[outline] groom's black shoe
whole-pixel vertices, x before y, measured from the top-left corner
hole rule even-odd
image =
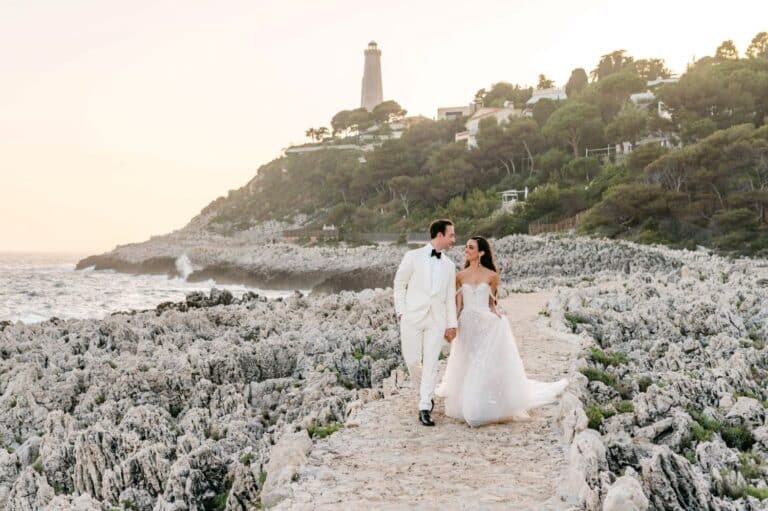
[[[420,410],[419,415],[419,419],[422,425],[427,426],[435,426],[435,424],[432,420],[430,416],[430,411],[424,410]]]

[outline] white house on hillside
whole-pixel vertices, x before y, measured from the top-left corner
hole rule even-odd
[[[522,110],[514,108],[508,101],[507,106],[500,108],[480,108],[469,118],[465,124],[467,130],[456,134],[455,139],[456,142],[466,141],[469,148],[477,148],[477,142],[476,137],[479,130],[480,121],[490,118],[495,118],[500,125],[509,121],[510,117],[521,117],[523,114]]]
[[[437,120],[450,120],[459,118],[469,116],[473,113],[473,105],[465,105],[467,106],[447,107],[439,107],[437,113]]]
[[[671,114],[662,101],[657,100],[656,96],[652,90],[656,86],[667,83],[676,83],[679,78],[669,78],[667,79],[658,79],[647,82],[647,90],[643,92],[631,94],[629,100],[635,107],[645,110],[650,110],[653,104],[656,104],[655,109],[658,116],[671,121]],[[635,142],[634,147],[632,143],[626,141],[616,145],[615,149],[617,154],[626,154],[631,152],[638,146],[649,144],[657,144],[663,147],[674,147],[675,143],[671,133],[656,131],[645,136],[641,139]]]
[[[564,88],[548,88],[546,89],[538,89],[534,90],[530,99],[526,103],[526,108],[531,108],[539,101],[543,99],[549,99],[555,101],[559,101],[567,99],[567,95]]]

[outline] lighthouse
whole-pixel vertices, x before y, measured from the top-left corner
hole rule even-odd
[[[362,81],[361,102],[361,107],[371,112],[378,104],[383,102],[383,92],[381,72],[381,50],[379,50],[375,41],[371,41],[368,45],[364,52],[365,58],[364,72]]]

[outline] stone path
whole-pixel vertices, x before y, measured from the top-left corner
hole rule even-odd
[[[293,498],[280,504],[276,509],[456,509],[559,510],[570,508],[561,498],[559,492],[566,467],[567,453],[561,442],[561,434],[556,423],[557,405],[551,405],[532,412],[532,420],[471,429],[465,423],[444,417],[442,399],[437,400],[433,417],[438,425],[433,428],[422,427],[417,421],[416,394],[409,386],[401,386],[383,399],[368,402],[349,419],[347,427],[315,445],[298,481],[292,484]],[[546,305],[549,293],[513,294],[501,303],[508,316],[529,376],[540,380],[553,381],[565,375],[576,350],[575,345],[540,324],[538,312]]]

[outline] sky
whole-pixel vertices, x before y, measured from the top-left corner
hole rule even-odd
[[[671,69],[681,74],[692,59],[712,54],[721,41],[731,38],[742,53],[756,33],[768,30],[768,2],[733,0],[727,3],[650,1],[554,0],[539,2],[513,0],[464,2],[422,0],[377,2],[233,0],[222,1],[169,0],[0,0],[0,251],[19,251],[96,253],[180,228],[212,200],[248,182],[260,167],[292,143],[305,143],[304,131],[309,127],[328,126],[334,112],[359,106],[365,46],[374,39],[382,51],[383,98],[397,100],[409,113],[435,117],[438,106],[467,105],[478,89],[499,81],[535,85],[540,72],[562,86],[576,66],[591,70],[603,54],[621,48],[636,58],[664,58]]]

